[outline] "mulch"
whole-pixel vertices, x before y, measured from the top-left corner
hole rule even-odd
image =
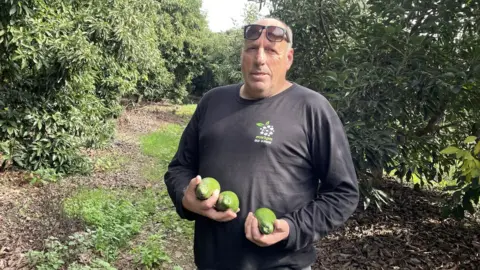
[[[383,208],[381,212],[373,208],[365,210],[360,206],[344,226],[318,242],[317,246],[318,256],[314,269],[480,269],[480,224],[473,218],[461,221],[457,221],[451,218],[445,219],[441,217],[440,194],[423,190],[416,190],[392,180],[385,180],[380,188],[387,191],[395,202]]]

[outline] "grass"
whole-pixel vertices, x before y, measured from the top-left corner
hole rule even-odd
[[[155,132],[141,137],[141,149],[143,154],[153,157],[155,161],[154,165],[145,170],[145,177],[150,180],[155,180],[162,179],[169,162],[177,150],[178,142],[183,131],[183,127],[176,124],[170,124],[164,126]],[[180,219],[175,211],[173,207],[154,216],[155,221],[162,223],[166,231],[181,234],[190,239],[193,235],[193,224],[189,222]],[[161,199],[161,205],[172,205],[171,199],[170,199],[166,190],[164,190]]]
[[[128,157],[117,154],[111,153],[108,154],[103,156],[101,156],[95,159],[95,170],[104,172],[111,171],[117,171],[121,169],[124,165],[128,163],[129,160]]]
[[[145,135],[140,138],[141,145],[141,149],[142,153],[148,156],[155,158],[157,162],[161,162],[163,164],[167,164],[171,159],[175,153],[177,149],[179,140],[182,132],[183,131],[183,127],[177,124],[168,124],[163,126],[156,131],[150,134]]]
[[[143,170],[145,178],[150,181],[157,181],[162,178],[166,171],[169,162],[176,152],[181,134],[183,130],[183,127],[177,124],[169,124],[162,127],[155,132],[145,135],[140,138],[142,153],[155,159],[154,160],[153,164],[146,164]]]
[[[95,250],[99,252],[106,261],[112,262],[117,258],[120,248],[125,246],[130,238],[138,233],[149,216],[153,215],[159,206],[154,193],[152,190],[147,190],[139,194],[127,190],[83,189],[72,197],[67,199],[64,203],[64,207],[66,214],[70,217],[80,218],[95,232],[94,243]]]
[[[148,181],[153,182],[157,182],[162,180],[164,175],[166,171],[166,166],[163,164],[158,163],[160,162],[155,162],[151,164],[145,164],[143,170],[143,175]]]
[[[196,104],[189,104],[178,107],[174,112],[177,115],[184,117],[190,117],[194,112],[197,106]]]

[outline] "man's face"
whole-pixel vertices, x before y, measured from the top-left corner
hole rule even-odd
[[[286,81],[286,74],[292,63],[293,59],[293,49],[289,48],[286,40],[279,42],[273,42],[267,39],[266,34],[266,29],[264,29],[260,37],[255,40],[246,40],[242,52],[241,62],[243,78],[248,89],[256,96],[268,96],[274,94],[281,89]],[[283,24],[275,20],[269,19],[265,19],[255,23],[262,25],[273,25],[285,28]]]

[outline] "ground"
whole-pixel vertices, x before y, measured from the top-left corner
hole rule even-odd
[[[118,127],[112,147],[89,153],[96,161],[96,169],[93,175],[69,177],[55,183],[32,185],[26,180],[29,176],[19,172],[11,171],[0,174],[0,269],[33,269],[28,259],[30,251],[36,251],[37,265],[52,269],[61,264],[57,269],[81,269],[149,269],[194,269],[192,250],[192,224],[177,217],[166,192],[162,179],[166,163],[175,149],[175,144],[182,126],[192,111],[192,106],[166,106],[159,103],[127,110],[118,120]],[[472,219],[460,222],[450,219],[442,219],[440,215],[439,195],[430,191],[418,191],[386,178],[381,187],[393,196],[394,202],[380,211],[370,208],[364,211],[361,203],[355,213],[344,226],[316,243],[318,254],[314,269],[475,269],[480,263],[480,225]],[[56,237],[55,245],[48,248],[46,240],[50,237]],[[86,233],[90,227],[95,232]]]

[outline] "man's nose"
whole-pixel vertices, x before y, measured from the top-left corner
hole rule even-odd
[[[256,64],[261,65],[265,64],[266,60],[266,56],[265,51],[263,47],[259,47],[261,48],[258,48],[257,53],[255,57],[255,60]]]

